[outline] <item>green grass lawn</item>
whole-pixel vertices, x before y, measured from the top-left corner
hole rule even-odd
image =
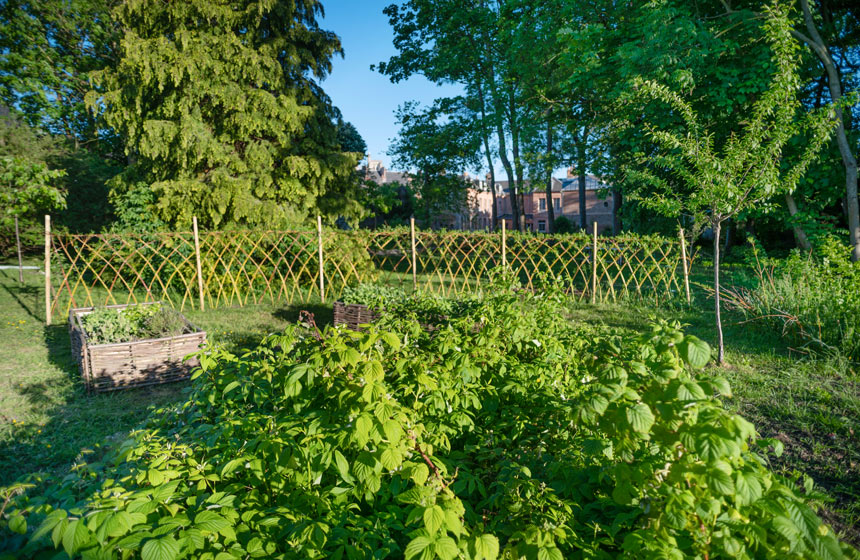
[[[66,323],[44,326],[43,275],[26,270],[24,286],[17,283],[17,271],[0,270],[0,486],[34,471],[58,471],[69,466],[84,448],[94,450],[124,435],[143,420],[152,409],[183,400],[187,385],[183,383],[87,396],[70,353]],[[844,537],[860,545],[860,375],[849,365],[835,360],[814,362],[792,352],[778,336],[726,316],[727,367],[721,369],[734,388],[734,396],[727,404],[754,422],[763,436],[777,437],[785,443],[786,453],[771,466],[788,477],[797,478],[800,472],[808,473],[832,500],[823,514]],[[277,331],[296,319],[301,308],[313,312],[319,325],[331,322],[331,305],[312,303],[290,306],[267,305],[185,312],[189,319],[209,333],[210,340],[236,348],[252,346],[267,333]],[[570,311],[572,320],[611,326],[632,332],[642,330],[655,310],[643,303],[638,305],[573,305]],[[689,331],[712,343],[716,340],[710,302],[703,298],[694,305],[661,310],[661,314],[689,324]]]

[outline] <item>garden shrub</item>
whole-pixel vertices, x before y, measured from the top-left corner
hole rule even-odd
[[[835,353],[856,362],[860,360],[860,264],[850,262],[850,248],[834,237],[828,236],[823,238],[812,254],[792,253],[788,258],[780,260],[764,257],[760,248],[754,245],[747,259],[756,272],[752,288],[728,289],[726,301],[731,307],[741,312],[748,318],[757,320],[771,326],[811,353]]]
[[[329,327],[321,332],[294,327],[265,339],[257,349],[238,355],[220,349],[203,356],[188,403],[159,414],[101,461],[77,465],[63,481],[4,491],[12,497],[0,519],[0,546],[16,557],[51,557],[58,548],[70,556],[172,558],[527,558],[857,558],[816,515],[806,491],[767,469],[769,453],[780,453],[779,441],[759,439],[752,424],[721,406],[720,397],[731,394],[726,380],[702,371],[710,356],[709,347],[674,324],[659,322],[638,336],[627,337],[557,319],[567,300],[555,290],[524,291],[496,284],[492,293],[430,333],[412,317],[388,312],[364,333]]]

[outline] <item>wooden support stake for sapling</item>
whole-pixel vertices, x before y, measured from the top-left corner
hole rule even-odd
[[[317,220],[318,240],[319,279],[319,286],[321,302],[325,302],[324,270],[323,249],[323,239],[321,218],[318,214]]]
[[[23,270],[22,255],[22,251],[19,232],[19,223],[17,214],[14,219],[15,221],[15,234],[17,250],[18,262],[19,283],[23,283]]]
[[[592,304],[596,303],[597,289],[597,279],[598,253],[597,246],[598,228],[597,221],[593,221],[593,235],[592,258],[592,271],[591,302]]]
[[[52,304],[51,289],[51,261],[50,257],[51,245],[51,221],[49,215],[45,215],[45,248],[44,252],[45,268],[45,309],[46,325],[51,325]]]
[[[195,248],[196,266],[200,307],[201,311],[205,311],[205,306],[203,284],[201,260],[199,239],[198,225],[196,215],[193,218],[193,231]]]
[[[679,231],[681,254],[682,267],[684,278],[684,283],[687,303],[691,303],[691,297],[689,281],[689,274],[686,250],[686,245],[684,233],[684,229],[680,227]]]
[[[501,237],[502,265],[503,269],[507,267],[506,242],[506,221],[502,218],[501,225]]]
[[[413,285],[413,291],[417,290],[417,261],[416,246],[415,223],[414,216],[410,218],[411,244],[411,262]]]

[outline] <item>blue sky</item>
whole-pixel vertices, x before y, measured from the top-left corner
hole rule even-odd
[[[336,57],[333,61],[333,72],[323,81],[322,86],[342,112],[345,120],[354,124],[368,145],[368,150],[373,159],[381,159],[388,167],[391,158],[386,155],[390,142],[397,134],[394,112],[399,105],[408,100],[417,100],[426,104],[439,97],[458,93],[460,89],[453,86],[437,87],[422,77],[413,77],[408,80],[394,84],[385,76],[370,70],[370,65],[384,61],[397,52],[392,43],[393,33],[387,18],[381,11],[394,0],[322,0],[326,17],[319,22],[322,28],[336,33],[341,39],[345,54],[344,58]]]

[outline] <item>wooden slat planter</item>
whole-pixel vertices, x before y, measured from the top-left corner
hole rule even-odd
[[[366,306],[361,304],[346,304],[337,300],[333,305],[333,316],[335,326],[343,324],[352,330],[360,330],[358,325],[372,323],[380,317],[380,314]]]
[[[176,336],[108,344],[91,344],[81,323],[81,317],[93,311],[93,307],[70,309],[69,324],[72,353],[78,364],[88,392],[102,392],[179,381],[188,378],[193,367],[200,365],[196,357],[184,361],[185,356],[198,351],[206,342],[206,332],[200,330],[186,319],[182,317],[191,333]],[[131,305],[111,305],[107,308],[122,309]],[[156,302],[148,302],[144,305],[149,305]]]

